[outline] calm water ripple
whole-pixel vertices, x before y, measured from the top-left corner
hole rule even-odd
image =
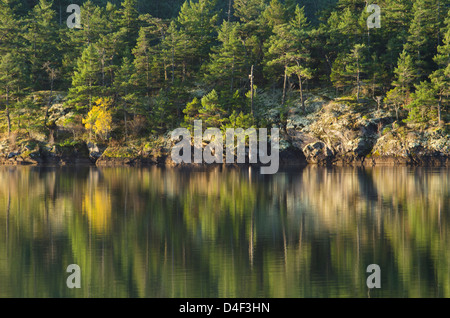
[[[68,168],[0,167],[0,297],[368,297],[366,268],[370,264],[380,264],[382,288],[370,291],[370,297],[450,297],[450,170],[446,168],[379,167],[375,168],[324,168],[312,167],[283,171],[275,175],[260,175],[257,169],[220,169],[197,170],[152,168]],[[77,263],[81,269],[82,289],[68,289],[66,267]]]

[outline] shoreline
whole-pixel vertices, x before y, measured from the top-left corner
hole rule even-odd
[[[231,164],[223,163],[203,164],[175,164],[168,156],[164,156],[156,158],[144,158],[140,157],[130,158],[121,158],[101,157],[97,159],[93,159],[88,157],[63,157],[41,158],[34,159],[28,158],[21,158],[20,156],[11,158],[0,157],[0,166],[36,166],[40,167],[51,166],[61,167],[68,166],[86,166],[109,167],[148,167],[152,166],[167,167],[197,167],[260,167],[264,165],[260,164],[252,164],[248,163],[242,164],[235,163]],[[395,156],[363,157],[357,158],[347,157],[337,157],[320,162],[309,162],[303,157],[297,153],[290,153],[280,156],[280,167],[302,167],[311,166],[334,167],[362,167],[385,166],[435,167],[450,167],[450,156],[415,156],[407,157]]]

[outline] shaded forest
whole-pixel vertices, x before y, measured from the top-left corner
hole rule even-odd
[[[32,1],[0,0],[0,130],[6,135],[26,133],[52,142],[69,143],[75,140],[95,140],[107,143],[128,142],[149,136],[160,136],[179,126],[191,127],[194,119],[201,119],[208,127],[260,127],[283,126],[287,111],[296,104],[304,116],[309,112],[304,103],[313,95],[325,96],[330,99],[346,97],[364,108],[380,108],[392,111],[399,125],[417,124],[413,127],[447,126],[450,80],[450,0],[381,0],[377,2],[381,9],[381,28],[368,29],[367,20],[371,13],[365,9],[373,1],[351,0],[297,1],[293,0],[165,1],[126,0],[122,1]],[[68,29],[66,8],[71,2],[81,6],[81,28]],[[268,107],[280,110],[274,118],[267,115]],[[56,105],[63,116],[52,117]],[[64,135],[64,128],[71,134]]]

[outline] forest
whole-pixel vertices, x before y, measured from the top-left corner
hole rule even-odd
[[[357,112],[377,108],[390,113],[397,126],[407,126],[414,131],[436,126],[448,136],[450,77],[450,0],[337,0],[230,0],[160,1],[126,0],[122,1],[0,0],[0,131],[9,141],[23,137],[52,144],[67,145],[80,141],[94,141],[108,145],[146,145],[151,138],[163,136],[177,127],[192,127],[194,119],[200,119],[207,127],[285,127],[289,109],[297,108],[302,117],[312,111],[307,106],[308,99],[319,96],[332,100],[344,98],[354,104]],[[375,3],[381,8],[381,28],[368,28],[367,21],[371,13],[366,10],[370,3]],[[81,6],[81,23],[79,28],[69,28],[66,22],[70,14],[66,9],[72,3]]]

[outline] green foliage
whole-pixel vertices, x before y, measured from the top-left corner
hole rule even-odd
[[[86,129],[91,130],[97,135],[105,140],[111,130],[112,121],[111,106],[111,101],[107,99],[99,99],[95,101],[95,104],[89,112],[87,116],[83,121],[83,124],[85,124]]]
[[[242,112],[238,113],[235,111],[233,111],[229,118],[227,123],[221,127],[224,131],[228,128],[236,128],[234,129],[240,128],[245,129],[243,130],[250,128],[255,127],[255,120],[252,114],[245,114]]]
[[[409,114],[406,122],[426,122],[432,120],[436,120],[437,113],[435,110],[435,106],[437,105],[437,101],[435,95],[435,90],[433,86],[428,82],[422,82],[418,85],[416,85],[416,91],[411,95],[412,102],[405,107],[409,109]]]
[[[239,87],[242,82],[247,80],[247,74],[250,70],[250,62],[246,58],[246,53],[240,33],[240,24],[236,22],[230,22],[224,21],[218,33],[218,39],[221,43],[221,45],[213,49],[213,52],[210,57],[211,62],[205,65],[205,79],[208,84],[219,87],[229,87],[232,93],[236,87]]]
[[[201,106],[202,106],[199,110],[199,119],[202,120],[204,127],[215,127],[219,128],[225,120],[225,112],[222,108],[220,104],[219,97],[216,91],[214,88],[211,92],[204,96],[201,100]]]
[[[405,119],[403,108],[409,111],[409,120],[429,120],[435,123],[435,111],[442,126],[447,120],[449,88],[449,0],[383,0],[378,3],[382,8],[382,29],[368,29],[366,6],[372,2],[357,0],[306,0],[301,2],[293,0],[242,0],[226,1],[204,0],[172,1],[173,7],[166,3],[138,0],[107,1],[91,0],[80,2],[82,14],[81,29],[70,29],[65,26],[64,0],[17,1],[0,0],[0,55],[3,59],[0,106],[4,108],[7,121],[14,124],[16,114],[8,111],[17,105],[31,116],[22,101],[42,90],[69,92],[64,104],[75,110],[73,126],[81,125],[81,120],[92,108],[92,102],[98,98],[110,98],[115,128],[113,136],[120,138],[123,132],[126,138],[138,120],[144,119],[146,128],[135,131],[162,133],[182,123],[190,126],[195,118],[204,120],[205,124],[217,127],[229,124],[230,117],[246,116],[253,111],[260,124],[279,124],[273,118],[284,119],[288,105],[302,105],[304,113],[311,90],[334,85],[338,94],[355,95],[358,102],[362,97],[383,98],[388,107],[394,109],[398,119]],[[47,111],[56,100],[51,93],[46,100],[35,104],[33,111],[47,120]],[[418,81],[429,80],[436,104],[419,106],[428,94]],[[264,101],[256,93],[256,86],[271,102]],[[429,116],[421,115],[427,107],[431,110]],[[265,104],[271,104],[273,108],[269,112]]]
[[[72,86],[69,91],[68,100],[68,104],[73,105],[80,111],[87,109],[91,110],[93,98],[100,95],[101,83],[101,65],[99,59],[98,52],[93,44],[91,44],[84,50],[82,55],[79,59],[72,80]]]

